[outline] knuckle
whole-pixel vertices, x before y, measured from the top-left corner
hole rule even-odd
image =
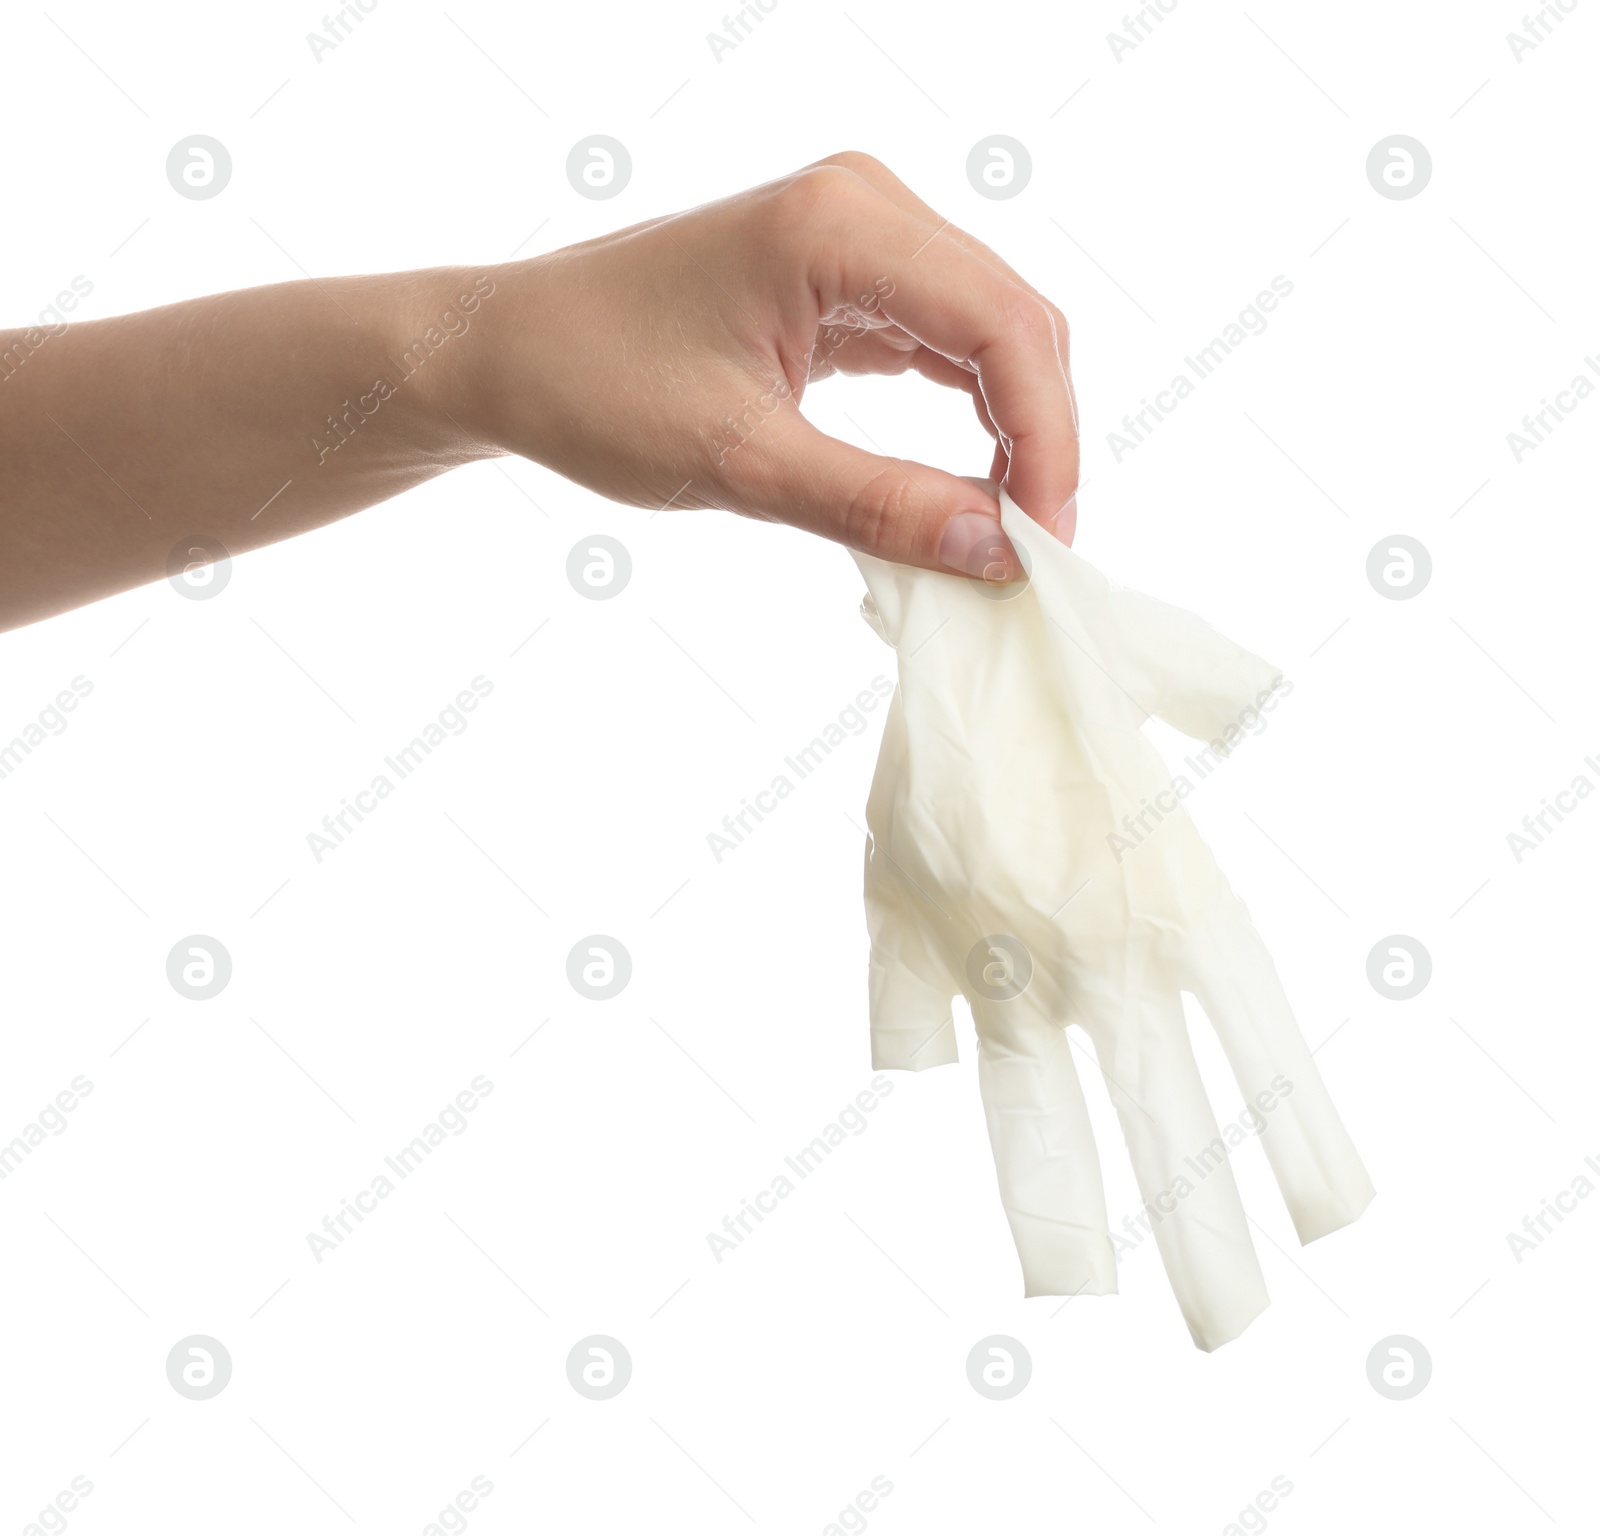
[[[1023,288],[1013,287],[999,300],[999,318],[1006,331],[1033,345],[1043,343],[1054,344],[1057,338],[1056,324],[1050,304]]]
[[[820,166],[832,166],[842,168],[868,180],[889,174],[887,167],[872,155],[856,150],[846,150],[828,156],[816,163]]]
[[[876,554],[892,554],[900,552],[909,518],[914,510],[914,489],[907,477],[891,466],[886,466],[875,474],[853,494],[844,511],[844,531],[849,545]]]
[[[854,172],[842,166],[823,163],[800,171],[781,186],[774,199],[774,207],[780,221],[789,227],[808,224],[823,218],[837,217],[840,211],[853,206],[865,185]]]

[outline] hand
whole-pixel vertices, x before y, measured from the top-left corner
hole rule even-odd
[[[891,561],[1005,579],[1017,571],[994,498],[978,486],[941,469],[879,456],[824,435],[799,409],[809,383],[835,373],[916,373],[967,393],[995,445],[990,472],[1039,522],[1071,541],[1079,460],[1065,317],[988,249],[941,218],[875,159],[847,153],[718,203],[646,224],[509,269],[483,316],[496,344],[463,355],[472,372],[469,426],[491,445],[533,458],[615,500],[642,506],[720,507],[797,526]]]

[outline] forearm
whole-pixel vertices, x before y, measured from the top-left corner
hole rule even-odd
[[[0,630],[172,574],[217,544],[233,556],[348,515],[476,457],[518,453],[610,500],[649,509],[721,508],[806,529],[882,559],[1003,583],[1019,572],[992,490],[1002,476],[1015,499],[1048,529],[1071,537],[1079,461],[1063,316],[995,255],[949,224],[871,157],[847,153],[725,199],[517,263],[300,283],[231,293],[62,330],[0,333]],[[800,409],[809,382],[832,375],[910,372],[968,394],[991,441],[988,477],[970,477],[876,453],[822,434]]]
[[[200,535],[237,554],[344,517],[493,449],[474,440],[467,407],[474,362],[500,283],[494,270],[440,269],[402,274],[309,281],[210,296],[137,314],[74,324],[61,333],[0,332],[0,630],[165,576],[174,550]]]

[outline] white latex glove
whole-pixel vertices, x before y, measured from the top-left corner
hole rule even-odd
[[[1001,495],[1003,525],[1032,578],[1003,587],[855,555],[869,588],[863,615],[898,653],[899,671],[869,802],[866,877],[873,1067],[918,1070],[957,1059],[951,997],[964,993],[977,1026],[980,1084],[1003,1198],[1030,1295],[1114,1294],[1118,1285],[1098,1161],[1065,1025],[1087,1031],[1121,1122],[1150,1225],[1193,1340],[1207,1351],[1237,1336],[1269,1303],[1223,1139],[1199,1078],[1179,994],[1194,993],[1218,1032],[1303,1244],[1354,1221],[1375,1193],[1302,1038],[1265,946],[1180,803],[1171,774],[1140,726],[1152,714],[1202,742],[1232,745],[1282,674],[1188,613],[1113,585]]]

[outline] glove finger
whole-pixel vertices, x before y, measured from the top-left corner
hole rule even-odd
[[[1023,995],[1002,1003],[974,997],[972,1007],[979,1038],[979,1080],[1002,1199],[1024,1273],[1026,1295],[1115,1294],[1117,1287],[1115,1257],[1107,1231],[1104,1193],[1097,1153],[1080,1084],[1063,1026],[1040,1013]]]
[[[958,1051],[952,1012],[953,986],[938,984],[936,968],[915,923],[900,904],[874,897],[870,882],[866,902],[868,926],[872,937],[869,977],[872,1065],[876,1069],[917,1071],[957,1061]]]
[[[1282,680],[1281,670],[1250,653],[1186,610],[1114,585],[1098,570],[1059,544],[1037,534],[1005,492],[1001,492],[1002,521],[1025,560],[1044,567],[1050,579],[1033,583],[1048,625],[1046,634],[1077,696],[1092,699],[1104,693],[1114,707],[1120,698],[1132,702],[1142,715],[1155,715],[1195,739],[1233,744],[1255,708]]]
[[[1282,670],[1236,644],[1190,612],[1130,590],[1113,588],[1107,595],[1106,613],[1120,643],[1114,649],[1124,657],[1130,675],[1139,680],[1134,690],[1153,701],[1153,712],[1195,741],[1235,743],[1260,704],[1283,680]]]
[[[1374,1197],[1372,1182],[1334,1106],[1295,1019],[1270,956],[1238,898],[1226,890],[1216,903],[1196,982],[1196,994],[1216,1030],[1241,1089],[1301,1241],[1305,1244],[1355,1221]]]
[[[1180,1308],[1198,1347],[1209,1351],[1234,1338],[1270,1303],[1227,1154],[1195,1061],[1177,992],[1142,984],[1115,1001],[1103,1002],[1086,1021],[1123,1130],[1147,1218]]]
[[[958,1055],[951,1005],[957,987],[917,905],[917,895],[889,853],[888,829],[892,826],[894,789],[902,780],[906,749],[903,710],[898,690],[890,704],[867,811],[869,832],[865,844],[863,884],[867,925],[870,939],[869,1000],[873,1068],[916,1071],[957,1061]]]

